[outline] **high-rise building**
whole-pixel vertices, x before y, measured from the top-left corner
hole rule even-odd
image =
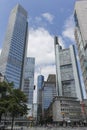
[[[76,1],[75,6],[74,16],[75,22],[75,37],[78,50],[79,57],[82,71],[83,78],[86,91],[87,94],[87,0],[83,0],[81,1]]]
[[[18,4],[12,9],[9,19],[7,29],[4,42],[0,58],[0,72],[6,77],[9,82],[14,82],[14,87],[17,88],[21,88],[22,84],[24,64],[25,59],[26,55],[27,40],[28,28],[27,18],[27,14],[26,10],[20,5]]]
[[[38,78],[37,83],[38,89],[41,89],[42,87],[42,85],[44,81],[44,76],[43,75],[39,75]]]
[[[39,75],[37,79],[37,103],[38,105],[37,110],[38,116],[37,114],[38,120],[39,122],[42,118],[42,89],[44,81],[44,76],[43,75]]]
[[[22,89],[26,96],[27,96],[28,102],[27,102],[29,109],[30,107],[29,114],[31,117],[33,113],[33,97],[34,83],[34,77],[35,63],[35,58],[29,57],[27,57],[25,61],[24,77],[24,84]]]
[[[44,81],[42,93],[42,105],[43,109],[47,109],[55,96],[56,96],[56,78],[55,74],[49,74],[49,77],[48,75],[47,81]]]
[[[56,91],[56,75],[54,74],[49,74],[49,75],[46,82],[45,80],[43,85],[42,92],[42,120],[45,116],[46,110],[47,110],[53,100],[54,97],[57,96]]]
[[[69,48],[65,49],[61,49],[63,48],[59,45],[57,37],[56,36],[54,40],[55,44],[55,53],[56,69],[56,83],[57,95],[59,96],[72,97],[76,97],[80,100],[82,100],[82,92],[80,80],[78,69],[76,57],[75,50],[75,48],[72,44]]]
[[[23,90],[26,95],[28,99],[28,104],[33,104],[33,97],[34,83],[34,77],[35,63],[35,58],[29,57],[27,57],[25,63],[24,76],[24,83]]]

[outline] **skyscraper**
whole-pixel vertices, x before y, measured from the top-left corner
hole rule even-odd
[[[39,75],[38,78],[37,83],[38,89],[41,89],[42,87],[42,85],[44,81],[44,76],[43,75]]]
[[[56,92],[56,78],[55,74],[49,74],[49,75],[46,82],[45,80],[44,82],[42,92],[42,105],[43,109],[47,109],[55,96],[57,95]]]
[[[27,38],[28,23],[27,22],[27,13],[25,9],[20,5],[16,5],[12,10],[9,18],[7,29],[5,37],[3,46],[0,58],[0,71],[4,76],[5,74],[5,76],[9,82],[14,82],[14,86],[17,88],[21,88],[22,84],[23,72],[24,67],[24,63],[26,55]]]
[[[86,92],[87,94],[87,0],[84,0],[80,1],[76,1],[75,6],[74,16],[75,22],[75,37],[78,50],[80,62],[82,71],[83,78],[85,86]]]
[[[72,44],[69,48],[65,49],[62,49],[62,48],[59,44],[56,36],[54,40],[55,44],[55,52],[56,68],[56,83],[57,95],[60,96],[72,97],[76,97],[80,100],[82,100],[82,92],[80,80],[78,70],[76,58],[75,49],[73,45]]]
[[[38,103],[37,111],[38,115],[37,115],[39,122],[42,118],[42,89],[44,81],[44,76],[43,75],[39,75],[37,79],[37,105]]]
[[[57,96],[56,91],[56,75],[54,74],[49,74],[49,75],[46,82],[45,80],[43,85],[42,92],[42,118],[46,119],[45,118],[45,115],[47,110],[52,102],[54,97]],[[39,114],[40,114],[40,113],[39,112]]]
[[[29,57],[27,57],[25,63],[24,76],[24,85],[23,90],[27,96],[28,100],[28,104],[33,104],[33,97],[34,83],[34,77],[35,63],[35,58]]]
[[[32,116],[33,112],[33,97],[34,83],[34,77],[35,63],[35,58],[29,57],[27,57],[25,61],[24,77],[24,83],[22,84],[24,84],[22,89],[26,96],[27,96],[28,102],[27,103],[30,109],[29,112],[29,116]]]

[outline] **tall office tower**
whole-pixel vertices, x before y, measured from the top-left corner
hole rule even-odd
[[[41,89],[42,87],[42,85],[44,81],[44,76],[43,75],[39,75],[38,78],[37,83],[38,89]]]
[[[82,92],[80,80],[79,75],[77,64],[75,50],[74,46],[72,44],[69,48],[65,49],[61,49],[63,48],[59,45],[57,37],[56,36],[54,40],[55,46],[55,53],[56,69],[56,81],[57,95],[60,96],[72,97],[76,97],[80,100],[82,100]]]
[[[27,57],[25,61],[24,77],[24,85],[22,89],[26,96],[27,96],[28,102],[27,102],[30,109],[29,112],[30,110],[30,115],[32,115],[33,109],[33,97],[34,83],[34,77],[35,63],[35,58],[29,57]]]
[[[42,118],[42,89],[44,81],[44,76],[43,75],[39,75],[37,79],[37,101],[38,105],[37,109],[38,107],[37,111],[38,115],[37,114],[38,120],[39,122]]]
[[[49,74],[49,77],[48,75],[47,81],[44,81],[42,93],[42,105],[43,109],[47,109],[55,96],[56,96],[56,78],[55,74]]]
[[[2,50],[0,58],[0,71],[4,76],[5,74],[5,76],[9,82],[14,82],[14,87],[17,88],[21,88],[22,84],[23,74],[24,63],[26,55],[27,39],[28,26],[27,19],[27,14],[26,10],[22,7],[20,6],[22,5],[16,5],[12,10],[9,18],[6,34]]]
[[[82,0],[84,1],[76,1],[75,6],[74,16],[75,22],[75,37],[78,50],[80,62],[82,71],[83,78],[86,91],[87,94],[87,0]]]

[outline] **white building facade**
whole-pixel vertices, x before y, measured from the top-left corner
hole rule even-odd
[[[62,49],[62,48],[59,44],[56,36],[55,39],[55,53],[56,69],[56,83],[57,95],[59,96],[72,97],[76,97],[80,100],[82,100],[82,93],[81,84],[79,76],[78,68],[76,58],[75,49],[73,45],[72,44],[69,48],[65,49]]]
[[[81,0],[83,1],[76,1],[75,6],[74,16],[75,22],[75,37],[78,50],[79,57],[82,71],[83,78],[86,91],[87,94],[87,1],[85,0]]]

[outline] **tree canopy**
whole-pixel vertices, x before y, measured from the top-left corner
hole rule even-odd
[[[20,89],[16,89],[13,87],[13,83],[8,83],[4,81],[2,82],[0,82],[0,122],[1,120],[2,114],[5,114],[9,113],[12,118],[12,130],[13,128],[13,122],[15,117],[19,116],[23,116],[23,115],[27,114],[28,106],[27,108],[26,102],[27,104],[27,99],[25,95]]]

